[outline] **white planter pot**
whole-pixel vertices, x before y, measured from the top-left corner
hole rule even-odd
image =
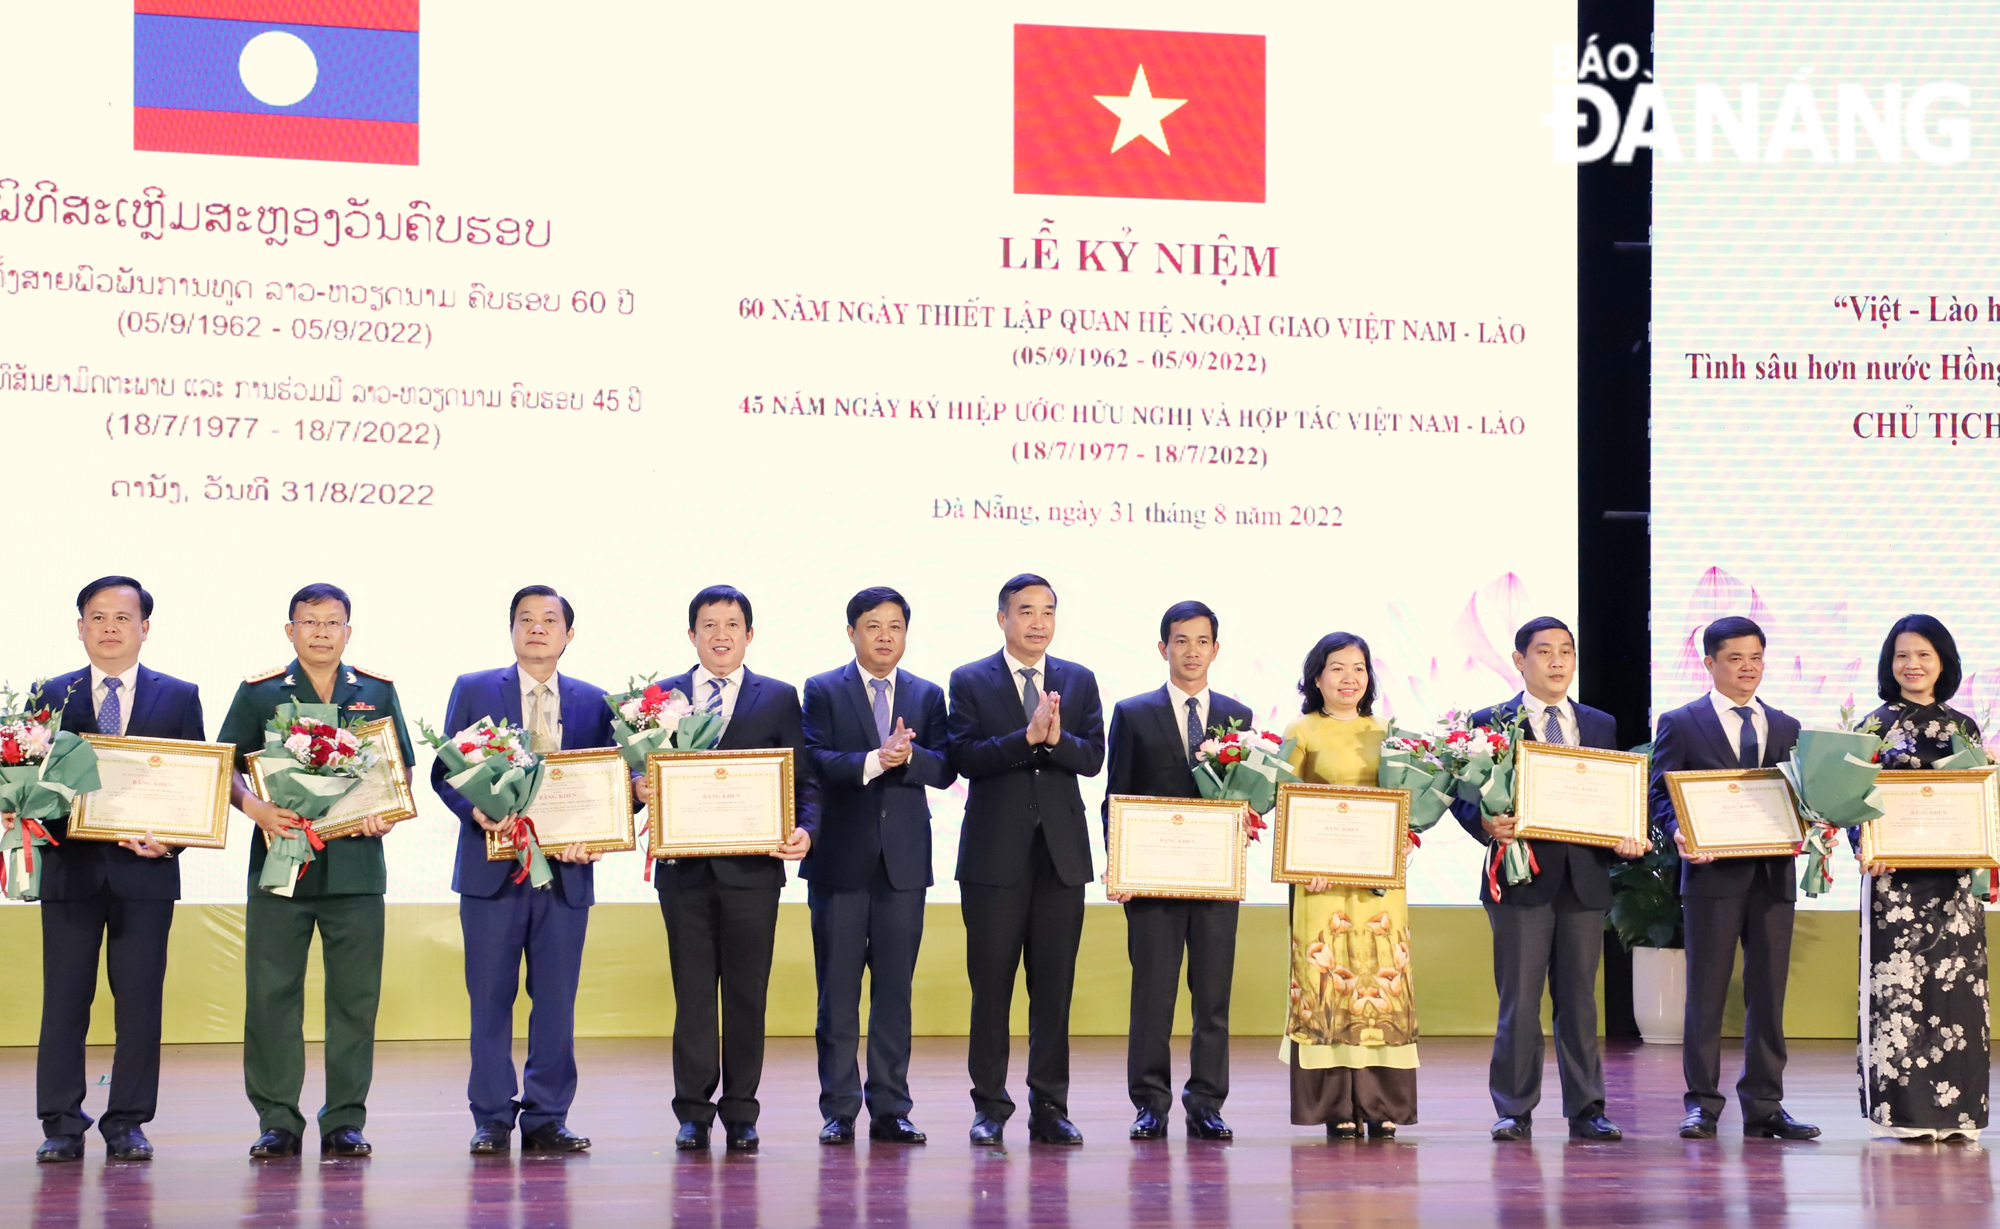
[[[1633,948],[1633,1006],[1637,1023],[1645,1043],[1678,1045],[1682,1042],[1686,991],[1685,976],[1685,952],[1681,949]]]

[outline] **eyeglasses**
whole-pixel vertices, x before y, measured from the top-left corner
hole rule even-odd
[[[309,634],[323,632],[331,633],[336,632],[349,626],[345,621],[292,620],[289,625],[303,630]]]

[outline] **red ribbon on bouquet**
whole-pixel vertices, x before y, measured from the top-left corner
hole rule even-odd
[[[35,839],[45,840],[52,845],[60,845],[59,841],[50,834],[39,821],[31,818],[21,818],[16,821],[22,826],[24,842],[24,863],[27,873],[32,874],[35,869],[34,855]],[[0,887],[4,887],[4,877],[0,874]]]
[[[1988,903],[2000,903],[2000,867],[1989,869],[1989,889],[1987,897]]]
[[[1487,877],[1492,900],[1497,903],[1501,900],[1501,887],[1498,877],[1498,871],[1505,856],[1506,846],[1497,841],[1491,846],[1492,853],[1487,863]],[[1518,841],[1527,855],[1531,874],[1540,874],[1539,864],[1531,844],[1524,840]]]
[[[325,841],[316,831],[311,820],[302,818],[300,824],[300,833],[316,853],[324,850],[326,846]],[[309,863],[300,865],[297,872],[296,879],[302,880],[309,867]]]
[[[527,854],[532,842],[538,844],[538,836],[531,817],[523,815],[513,818],[509,840],[517,854],[520,868],[511,882],[518,884],[528,880],[530,876],[531,861]]]
[[[1421,837],[1418,832],[1412,831],[1408,833],[1410,845],[1414,848],[1421,848],[1422,844]]]

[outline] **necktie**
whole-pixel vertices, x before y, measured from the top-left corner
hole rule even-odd
[[[892,726],[890,706],[888,698],[889,680],[881,679],[870,679],[870,686],[873,691],[872,713],[879,739],[887,742]]]
[[[1035,677],[1038,671],[1032,668],[1023,668],[1017,672],[1023,680],[1022,699],[1024,714],[1028,722],[1032,723],[1042,695],[1036,684]]]
[[[1185,702],[1187,713],[1186,727],[1188,743],[1188,758],[1191,765],[1196,764],[1199,748],[1204,739],[1198,711],[1198,697],[1188,697]]]
[[[1758,769],[1760,759],[1759,742],[1753,719],[1753,710],[1747,706],[1739,706],[1731,709],[1741,720],[1741,728],[1739,736],[1739,766],[1746,769]]]
[[[704,711],[712,713],[720,713],[722,708],[722,691],[724,684],[723,680],[715,677],[708,681],[711,691],[705,702]]]
[[[1550,744],[1563,745],[1566,741],[1561,723],[1559,708],[1553,704],[1545,707],[1545,728],[1543,741]]]
[[[105,699],[97,714],[97,726],[99,734],[110,735],[117,735],[121,734],[122,706],[118,690],[122,687],[122,681],[114,677],[107,677],[104,682],[107,694]]]
[[[531,693],[531,710],[530,719],[531,749],[538,755],[560,750],[560,741],[555,731],[555,722],[552,712],[552,694],[547,684],[536,684]]]

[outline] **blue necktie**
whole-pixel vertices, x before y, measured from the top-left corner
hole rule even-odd
[[[722,691],[724,684],[722,679],[712,678],[709,683],[712,692],[705,702],[704,711],[712,713],[720,713],[722,706]]]
[[[107,695],[97,714],[97,728],[99,733],[105,735],[117,735],[121,733],[122,707],[118,691],[122,686],[122,681],[114,677],[107,677],[104,682]]]
[[[1731,709],[1741,720],[1741,728],[1739,736],[1739,767],[1746,769],[1757,769],[1760,765],[1759,741],[1753,720],[1753,710],[1747,706],[1739,706]]]
[[[1543,741],[1550,744],[1561,745],[1567,743],[1560,720],[1560,709],[1554,705],[1550,705],[1545,708],[1545,727]]]
[[[1040,692],[1036,685],[1035,676],[1038,672],[1033,668],[1024,668],[1017,672],[1023,680],[1022,701],[1025,718],[1031,725],[1040,701]]]
[[[892,725],[890,706],[888,698],[889,682],[884,679],[870,679],[870,686],[873,691],[872,713],[879,739],[886,742],[891,731]]]
[[[1188,758],[1191,766],[1197,763],[1199,749],[1204,739],[1198,713],[1199,697],[1188,697],[1185,702],[1187,713]]]

